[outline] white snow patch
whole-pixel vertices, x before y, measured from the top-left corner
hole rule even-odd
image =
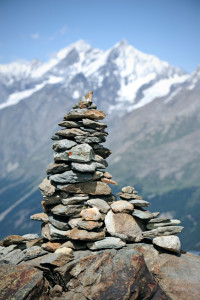
[[[188,75],[180,76],[175,75],[174,77],[166,79],[161,80],[153,85],[153,86],[144,91],[144,97],[136,104],[129,108],[129,111],[139,108],[151,102],[156,98],[158,98],[166,96],[169,94],[171,86],[174,84],[181,83],[187,80],[188,79]]]
[[[116,100],[119,102],[128,101],[132,103],[134,103],[137,93],[140,87],[144,86],[143,85],[148,83],[156,77],[156,75],[155,73],[151,73],[146,76],[147,77],[143,77],[136,79],[134,79],[133,76],[131,76],[127,79],[128,83],[129,84],[126,84],[124,79],[121,83],[121,87],[118,93],[119,98]]]
[[[0,110],[5,108],[6,107],[10,106],[15,105],[21,101],[22,100],[29,97],[36,92],[42,89],[45,85],[50,84],[55,84],[63,80],[63,78],[61,77],[50,76],[49,79],[40,84],[36,85],[34,88],[25,90],[24,91],[16,92],[10,95],[9,96],[6,102],[0,104]]]

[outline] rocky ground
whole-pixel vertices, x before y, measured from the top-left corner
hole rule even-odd
[[[179,254],[173,254],[154,247],[152,244],[142,243],[136,243],[132,244],[128,244],[123,248],[119,250],[113,249],[108,249],[99,251],[83,250],[75,250],[73,257],[70,253],[67,255],[62,253],[52,254],[46,253],[39,257],[16,264],[14,264],[14,257],[17,258],[17,252],[13,258],[13,263],[8,263],[1,260],[0,274],[1,278],[0,285],[0,291],[1,299],[62,299],[70,300],[102,299],[155,299],[171,299],[175,300],[184,299],[199,299],[200,291],[200,258],[183,251]]]

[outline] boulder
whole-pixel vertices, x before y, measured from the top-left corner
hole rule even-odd
[[[112,235],[115,233],[121,234],[125,236],[126,236],[126,240],[131,241],[138,242],[142,240],[143,239],[142,232],[143,227],[142,223],[138,220],[134,219],[131,215],[124,213],[119,213],[115,214],[111,211],[109,211],[106,216],[105,219],[105,223],[107,231]]]
[[[170,299],[162,290],[157,282],[149,271],[142,256],[136,255],[134,251],[118,250],[120,251],[113,250],[108,250],[81,258],[70,271],[71,278],[67,284],[68,290],[65,295],[65,299],[70,300],[84,299],[82,300],[91,299],[100,300],[107,299],[113,299],[117,300],[128,299],[154,299],[165,300]]]
[[[31,266],[23,265],[17,266],[9,264],[10,265],[1,265],[0,272],[0,299],[19,299],[23,300],[28,299],[41,299],[42,294],[46,298],[48,294],[47,291],[47,287],[45,278],[43,276],[43,272]]]
[[[76,145],[77,143],[71,140],[65,139],[61,139],[63,140],[56,141],[53,145],[52,147],[55,152],[64,151],[70,149]]]
[[[48,223],[48,215],[45,213],[38,213],[33,215],[29,218],[32,220],[41,221],[46,223],[47,221]]]

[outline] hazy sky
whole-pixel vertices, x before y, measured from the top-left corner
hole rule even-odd
[[[120,40],[125,39],[136,48],[146,53],[153,54],[164,60],[189,72],[193,71],[200,63],[200,0],[105,0],[12,0],[0,0],[0,63],[7,63],[16,60],[23,59],[30,60],[37,57],[42,60],[46,60],[56,52],[79,39],[83,39],[96,48],[107,49],[111,47]]]

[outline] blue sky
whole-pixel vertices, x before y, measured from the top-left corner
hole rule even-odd
[[[105,0],[4,0],[0,0],[0,63],[6,63],[22,59],[30,60],[37,58],[43,60],[47,60],[56,52],[73,42],[82,39],[91,44],[91,46],[103,49],[107,49],[111,47],[120,40],[125,39],[136,48],[146,53],[153,54],[164,60],[191,73],[200,63],[200,0]]]

